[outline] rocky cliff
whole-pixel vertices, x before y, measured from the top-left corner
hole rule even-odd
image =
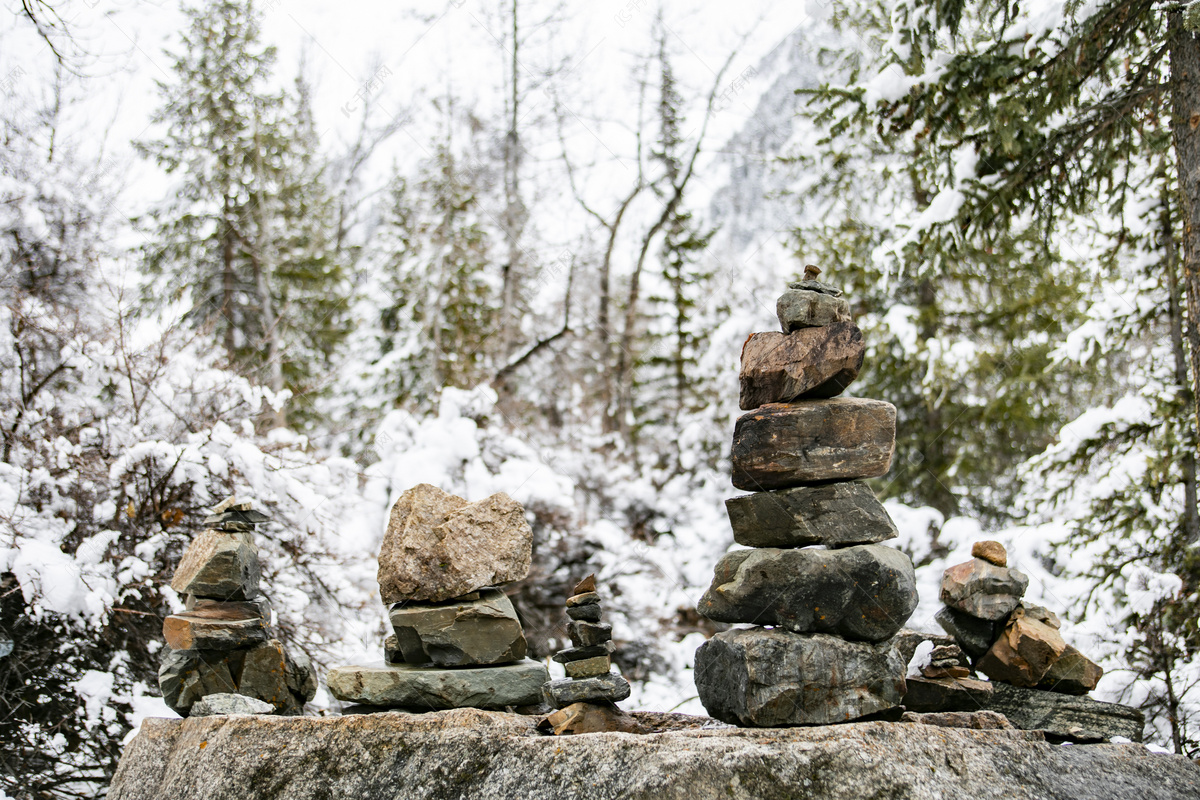
[[[1033,797],[1057,800],[1200,797],[1200,768],[1183,757],[1152,754],[1138,744],[1059,745],[1046,744],[1039,733],[1013,730],[981,730],[908,722],[868,722],[810,728],[738,729],[679,715],[636,714],[648,734],[602,733],[557,737],[540,734],[532,717],[462,709],[418,715],[395,712],[322,718],[254,716],[207,717],[182,720],[148,719],[126,750],[108,796],[110,800],[290,800],[327,799],[378,800],[464,798],[637,798],[703,800],[710,798],[877,798],[900,799]]]

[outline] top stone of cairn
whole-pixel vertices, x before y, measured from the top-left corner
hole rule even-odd
[[[851,322],[851,317],[848,302],[841,297],[842,291],[816,279],[822,270],[814,265],[806,265],[803,281],[789,283],[789,289],[777,300],[777,314],[783,333],[787,334],[806,328],[826,326],[836,322]]]
[[[500,585],[525,578],[531,566],[532,534],[521,506],[506,494],[498,493],[473,504],[426,483],[405,491],[393,506],[379,557],[378,578],[382,600],[387,604],[410,601],[442,601],[461,596],[485,587]]]

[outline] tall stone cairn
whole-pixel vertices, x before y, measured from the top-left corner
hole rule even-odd
[[[736,542],[751,548],[729,552],[716,566],[713,582],[698,604],[699,612],[713,621],[755,625],[716,634],[696,652],[695,679],[700,698],[711,717],[749,727],[826,724],[882,713],[899,706],[905,691],[906,662],[892,640],[915,609],[918,600],[912,563],[901,551],[879,544],[897,536],[897,528],[863,479],[884,475],[889,470],[895,443],[895,408],[887,402],[838,397],[859,374],[866,348],[841,291],[817,280],[820,270],[809,265],[804,280],[791,284],[776,305],[782,332],[753,333],[742,348],[740,407],[748,411],[736,423],[732,448],[732,476],[735,487],[752,492],[725,502]]]
[[[554,655],[552,659],[564,665],[567,678],[547,682],[543,687],[543,698],[546,704],[559,710],[578,703],[613,704],[630,696],[631,688],[621,675],[611,671],[611,657],[614,647],[611,635],[611,625],[601,621],[602,615],[601,599],[596,587],[594,575],[590,575],[574,587],[572,595],[566,602],[566,613],[569,618],[568,631],[573,646]]]
[[[162,628],[167,647],[160,662],[159,681],[165,703],[182,716],[224,713],[218,709],[238,709],[237,714],[252,708],[268,713],[297,716],[315,695],[318,686],[316,673],[307,654],[289,651],[272,635],[270,602],[260,592],[261,567],[252,534],[255,525],[268,521],[268,516],[252,509],[251,504],[230,498],[216,507],[204,523],[210,527],[195,538],[184,552],[170,586],[185,598],[185,612],[166,617]]]
[[[383,643],[384,661],[376,665],[335,667],[327,677],[328,688],[337,699],[356,704],[418,712],[465,707],[500,709],[538,705],[548,673],[544,665],[526,658],[526,641],[518,615],[502,586],[526,578],[532,562],[532,533],[521,506],[502,492],[473,504],[426,483],[405,491],[393,506],[379,556],[378,583],[393,632]]]

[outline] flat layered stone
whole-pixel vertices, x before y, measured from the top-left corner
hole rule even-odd
[[[237,693],[238,689],[224,653],[177,650],[166,650],[162,655],[158,675],[160,688],[165,703],[178,714],[186,716],[194,704],[207,695],[223,693]]]
[[[611,640],[612,625],[605,623],[593,623],[581,621],[573,621],[568,624],[568,633],[574,647],[588,647],[602,644]]]
[[[565,604],[567,608],[596,604],[601,603],[601,597],[597,592],[593,591],[574,595],[568,598]]]
[[[1005,683],[995,682],[992,695],[982,707],[1002,713],[1017,727],[1024,730],[1037,730],[1065,740],[1091,741],[1123,737],[1139,743],[1143,740],[1144,715],[1140,710],[1119,704],[1101,702],[1085,697],[1014,686]]]
[[[563,649],[551,657],[553,661],[564,664],[574,661],[610,655],[615,649],[614,642],[606,641],[596,645]]]
[[[601,676],[609,673],[612,665],[610,656],[605,655],[567,662],[563,665],[568,678],[579,679]]]
[[[337,667],[329,671],[326,680],[330,691],[338,700],[374,706],[426,710],[472,707],[477,708],[499,708],[535,705],[541,700],[543,686],[550,678],[544,665],[529,659],[512,664],[485,667],[443,668],[389,664]]]
[[[441,601],[456,598],[485,587],[496,586],[525,578],[531,565],[532,533],[521,506],[503,492],[471,504],[426,483],[405,491],[393,506],[379,557],[378,579],[384,604],[411,601]]]
[[[716,719],[743,726],[768,727],[791,725],[822,725],[852,720],[898,707],[905,693],[905,664],[891,642],[878,643],[852,642],[826,634],[800,635],[777,629],[754,628],[719,632],[700,646],[695,655],[695,680],[700,699],[708,713]]]
[[[249,533],[231,533],[206,530],[194,539],[184,552],[170,584],[176,592],[221,600],[246,600],[258,595],[261,573],[257,549]]]
[[[177,650],[227,650],[248,647],[267,640],[267,631],[262,618],[257,616],[257,612],[243,607],[250,604],[222,604],[166,617],[163,624],[163,635],[168,646]]]
[[[568,617],[575,621],[583,621],[595,623],[599,623],[602,617],[602,606],[598,603],[569,607],[566,610]]]
[[[1014,569],[998,566],[980,558],[974,558],[970,561],[950,567],[944,571],[940,591],[940,599],[946,606],[981,619],[996,621],[1004,619],[1018,606],[1029,582],[1028,577]]]
[[[828,633],[856,640],[879,641],[891,638],[900,630],[916,608],[918,599],[912,562],[903,552],[879,545],[863,545],[836,550],[763,548],[730,552],[718,562],[712,583],[698,604],[699,613],[714,621],[778,626],[800,633]]]
[[[582,702],[619,702],[628,698],[631,693],[631,688],[628,683],[621,675],[611,672],[605,675],[580,679],[565,678],[545,683],[542,688],[542,696],[546,704],[556,708],[563,708],[572,704]]]
[[[845,299],[825,293],[801,289],[788,289],[777,299],[777,316],[783,333],[790,333],[806,328],[818,327],[851,321],[851,315],[848,303]]]
[[[1075,648],[1068,644],[1061,656],[1054,662],[1038,684],[1037,688],[1057,692],[1076,695],[1083,695],[1095,689],[1104,671],[1099,665],[1092,661]]]
[[[901,718],[901,722],[931,725],[950,728],[961,728],[975,730],[1017,730],[1003,715],[993,711],[949,711],[947,712],[921,713],[905,712]]]
[[[745,546],[786,548],[819,545],[835,548],[853,545],[877,543],[898,537],[898,530],[884,508],[867,485],[857,480],[750,494],[727,499],[725,505],[736,542]]]
[[[526,657],[526,642],[519,619],[510,600],[501,590],[489,589],[480,592],[478,597],[471,601],[439,604],[415,603],[396,604],[390,610],[389,617],[405,662],[412,664],[432,663],[438,666],[484,665],[518,661]]]
[[[926,713],[964,711],[971,712],[984,708],[993,691],[993,686],[990,682],[966,678],[949,678],[935,679],[915,677],[906,677],[906,692],[902,702],[909,711]]]
[[[272,607],[268,598],[261,594],[251,599],[242,601],[226,601],[200,597],[190,594],[185,597],[185,610],[189,612],[198,611],[204,611],[216,608],[241,611],[246,617],[258,616],[263,619],[265,624],[270,625],[272,614]]]
[[[963,651],[974,660],[981,657],[989,650],[1002,627],[995,622],[978,618],[949,607],[942,607],[935,616],[935,620],[956,642]]]
[[[1056,660],[1065,653],[1067,646],[1056,628],[1045,622],[1024,613],[1025,609],[1018,607],[1011,616],[1003,632],[976,665],[977,669],[996,681],[1003,681],[1020,686],[1032,687],[1039,683]]]
[[[741,416],[736,422],[731,453],[733,485],[748,492],[780,489],[825,481],[877,477],[888,473],[894,449],[896,412],[891,403],[853,398],[837,398],[828,400],[810,400],[789,404],[769,404]]]
[[[207,695],[192,705],[189,716],[194,717],[237,714],[272,714],[275,710],[273,706],[258,699],[235,693],[220,693]]]
[[[788,334],[769,332],[752,334],[743,345],[741,356],[739,407],[744,410],[751,410],[770,403],[787,403],[800,398],[830,398],[841,394],[858,376],[865,352],[865,344],[860,330],[852,323],[841,322],[822,327],[811,327]]]

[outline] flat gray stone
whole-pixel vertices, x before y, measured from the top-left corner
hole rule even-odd
[[[255,597],[258,593],[261,574],[257,549],[249,533],[231,533],[206,530],[194,539],[185,550],[171,582],[172,589],[181,594],[193,594],[200,597],[222,600],[245,600]]]
[[[908,710],[921,713],[934,712],[973,712],[985,707],[993,692],[994,683],[968,678],[942,678],[934,679],[919,677],[907,677],[906,682],[906,692],[903,703]]]
[[[187,715],[194,704],[205,696],[212,694],[237,692],[237,687],[224,653],[212,652],[184,651],[166,649],[162,656],[158,675],[160,688],[165,703],[178,714]]]
[[[475,600],[440,604],[414,603],[396,604],[390,610],[389,617],[406,663],[445,666],[486,665],[519,661],[526,656],[526,644],[521,625],[511,601],[501,590],[481,590]]]
[[[808,400],[785,404],[769,404],[741,416],[736,422],[731,452],[732,480],[735,487],[748,491],[761,491],[786,488],[833,480],[849,480],[882,476],[889,470],[895,445],[896,409],[890,403],[856,398],[836,398],[827,400]]]
[[[1037,730],[1061,739],[1080,741],[1108,740],[1118,735],[1139,743],[1143,740],[1144,714],[1140,710],[1119,704],[1102,702],[1085,697],[1014,686],[994,681],[992,694],[983,707],[1004,714],[1016,727],[1026,730]]]
[[[784,334],[805,328],[825,326],[837,322],[851,322],[851,316],[848,303],[845,299],[822,292],[799,289],[788,289],[777,299],[777,316]]]
[[[212,717],[184,720],[147,718],[125,751],[107,794],[109,800],[435,800],[453,797],[474,800],[563,800],[567,798],[650,800],[726,800],[730,798],[832,800],[1009,800],[1014,797],[1053,800],[1176,800],[1200,797],[1200,769],[1184,756],[1154,754],[1139,745],[1048,746],[1037,733],[1011,730],[971,730],[894,722],[865,722],[807,728],[763,729],[729,728],[699,716],[691,726],[639,737],[625,732],[545,737],[536,730],[537,717],[467,710],[412,715],[398,712],[340,717]],[[646,722],[651,715],[633,713],[634,718]]]
[[[821,545],[834,548],[852,545],[877,543],[898,537],[898,530],[884,508],[867,485],[859,481],[848,481],[765,492],[757,492],[728,499],[725,503],[736,543],[752,547],[772,547],[785,548]]]
[[[712,583],[697,605],[699,613],[714,621],[778,626],[800,633],[828,633],[856,640],[879,641],[891,638],[900,630],[916,608],[918,600],[913,565],[906,554],[881,545],[862,545],[835,550],[763,548],[730,552],[717,563]]]
[[[375,706],[421,710],[432,710],[468,707],[481,708],[534,705],[540,701],[542,685],[550,679],[545,666],[538,662],[525,660],[514,664],[449,669],[393,664],[336,667],[329,672],[326,679],[330,691],[338,700]]]
[[[190,716],[195,717],[218,715],[245,714],[249,715],[258,714],[271,714],[276,710],[272,705],[258,699],[235,693],[209,694],[192,705]]]
[[[701,645],[695,656],[695,681],[701,702],[712,717],[729,723],[755,727],[771,727],[791,725],[821,725],[847,721],[899,707],[905,691],[905,665],[890,641],[878,644],[849,641],[825,634],[803,635],[775,629],[755,628],[720,632]]]
[[[850,322],[841,322],[818,328],[808,328],[788,334],[771,331],[752,334],[744,344],[741,353],[739,407],[745,411],[770,403],[787,403],[800,398],[827,398],[839,395],[858,377],[865,353],[865,344],[860,330]]]
[[[542,689],[542,696],[547,705],[557,708],[563,708],[577,702],[588,702],[597,703],[622,701],[630,696],[631,688],[626,680],[619,674],[611,672],[605,675],[579,679],[565,678],[545,683]]]
[[[169,647],[178,650],[228,650],[248,647],[267,640],[267,631],[263,618],[241,606],[251,605],[244,603],[224,603],[193,611],[166,617],[163,624],[163,635]]]
[[[382,600],[386,604],[410,601],[442,601],[457,598],[485,587],[497,586],[525,578],[531,566],[532,533],[521,506],[502,492],[472,504],[428,484],[421,484],[405,492],[393,506],[379,556],[378,578]]]
[[[588,647],[602,644],[611,640],[612,625],[605,623],[594,623],[583,621],[573,621],[568,624],[568,633],[574,647]]]

